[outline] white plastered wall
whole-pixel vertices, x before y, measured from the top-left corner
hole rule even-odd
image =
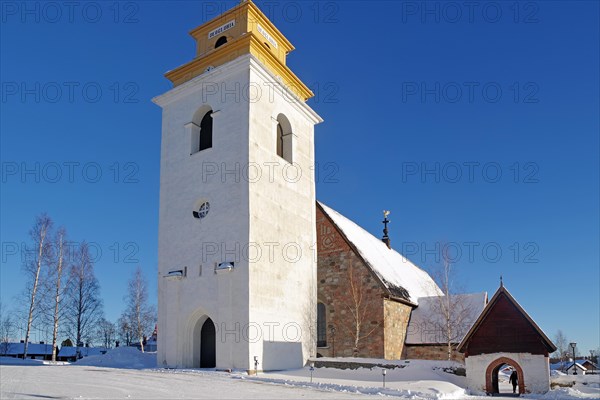
[[[314,352],[316,345],[316,242],[314,160],[314,125],[321,120],[313,111],[283,88],[278,82],[260,63],[252,60],[250,80],[255,85],[256,101],[250,103],[250,163],[261,171],[261,176],[249,184],[250,219],[250,241],[257,244],[262,251],[261,256],[250,261],[250,320],[261,332],[250,345],[250,357],[258,356],[261,369],[272,370],[301,367]],[[291,124],[293,165],[276,154],[276,140],[277,118],[282,113]]]
[[[216,327],[216,368],[247,368],[247,348],[240,339],[240,334],[223,334],[227,331],[248,323],[248,269],[239,255],[227,252],[248,241],[248,185],[234,175],[224,175],[224,169],[247,163],[248,143],[246,138],[248,127],[248,103],[235,98],[236,94],[224,97],[221,85],[225,83],[231,88],[248,84],[248,70],[241,59],[207,73],[171,90],[155,101],[163,107],[163,128],[161,152],[160,203],[159,220],[159,257],[158,364],[173,367],[199,367],[198,351],[194,349],[194,328],[198,321],[210,316]],[[198,109],[208,106],[215,112],[213,119],[213,147],[190,155],[190,132],[186,127]],[[210,201],[209,215],[201,220],[192,217],[192,210],[199,200]],[[215,263],[229,261],[235,257],[235,270],[229,273],[214,274]],[[171,270],[177,270],[187,267],[187,276],[179,281],[163,277]]]
[[[155,102],[163,108],[159,221],[158,348],[157,361],[159,366],[180,367],[199,367],[198,324],[210,317],[216,325],[216,368],[253,369],[253,356],[259,357],[259,369],[276,369],[302,366],[313,349],[316,289],[315,227],[314,146],[314,124],[321,120],[305,103],[290,101],[292,95],[279,87],[276,79],[249,54],[195,78],[156,98]],[[283,178],[282,171],[285,161],[275,154],[274,119],[280,113],[285,114],[294,129],[294,162],[299,165],[289,171],[301,170],[300,180]],[[209,105],[213,112],[213,148],[190,155],[191,139],[189,125],[196,111]],[[201,220],[191,217],[194,206],[204,200],[211,202],[208,217]],[[299,248],[303,256],[293,262],[282,260],[282,248],[289,243],[289,255]],[[214,273],[215,263],[235,261],[235,269]],[[187,267],[187,276],[181,279],[164,278],[168,272]],[[265,89],[260,97],[256,97],[256,87]],[[256,166],[263,176],[256,181]]]

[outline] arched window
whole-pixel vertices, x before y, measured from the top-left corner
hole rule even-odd
[[[212,112],[210,111],[205,114],[200,124],[200,132],[199,145],[198,152],[212,147],[212,133],[213,123]]]
[[[283,157],[283,129],[280,123],[278,121],[277,128],[277,155],[281,157]]]
[[[293,161],[293,135],[290,123],[288,119],[283,114],[279,114],[277,118],[276,137],[276,151],[277,155],[283,158],[290,163],[294,162]]]
[[[214,113],[210,105],[206,104],[197,109],[195,113],[193,114],[191,122],[190,122],[184,126],[190,140],[190,156],[201,151],[212,147],[213,125],[213,117]]]
[[[226,36],[221,36],[217,41],[216,40],[215,49],[227,43],[227,38]]]
[[[317,347],[323,347],[327,346],[327,329],[326,312],[326,308],[324,303],[318,302],[317,305]]]

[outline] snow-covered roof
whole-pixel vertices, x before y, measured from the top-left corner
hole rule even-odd
[[[566,368],[571,362],[572,361],[560,361],[558,362],[549,364],[551,370],[562,370]]]
[[[24,353],[24,343],[3,343],[0,347],[0,353],[12,356],[16,355],[20,355]],[[28,348],[28,355],[52,355],[52,344],[47,344],[29,343]]]
[[[574,361],[583,365],[586,363],[590,363],[595,365],[592,360],[588,359],[577,359]],[[572,359],[569,360],[572,362]]]
[[[98,355],[106,353],[107,349],[104,347],[80,347],[79,349],[82,356]],[[58,354],[59,357],[75,357],[76,355],[77,347],[71,346],[62,346]]]
[[[405,343],[410,344],[430,344],[445,343],[445,337],[443,333],[442,328],[445,324],[443,315],[438,311],[441,307],[438,307],[439,302],[444,300],[444,296],[431,296],[429,297],[423,297],[418,299],[418,307],[412,311],[407,331]],[[485,307],[487,299],[487,292],[479,292],[481,293],[462,294],[452,295],[451,304],[454,304],[461,317],[456,318],[461,320],[460,329],[456,338],[456,343],[460,342]]]
[[[577,366],[575,367],[583,371],[587,371],[587,368],[582,365],[578,362],[574,364],[572,363],[565,369],[568,370],[572,369],[573,365]]]
[[[564,361],[550,364],[550,370],[565,370],[573,368],[573,362],[570,360]],[[579,369],[583,370],[587,370],[591,369],[594,370],[598,369],[595,363],[589,360],[576,360],[576,364]],[[587,368],[585,364],[589,363]]]
[[[365,262],[375,273],[393,296],[402,298],[417,305],[419,297],[437,296],[443,294],[428,273],[416,266],[397,251],[388,248],[386,244],[376,237],[336,211],[318,201],[321,208],[337,227],[343,235],[356,249]]]
[[[580,363],[580,364],[585,366],[585,364],[589,364],[590,367],[592,367],[592,369],[598,369],[597,365],[593,362],[590,360],[577,360],[576,362]],[[590,368],[588,367],[587,367],[585,368]]]

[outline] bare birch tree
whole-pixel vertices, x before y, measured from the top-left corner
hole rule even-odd
[[[62,315],[62,311],[63,294],[65,286],[63,280],[63,272],[65,264],[70,258],[68,254],[68,247],[66,241],[66,230],[62,227],[57,230],[54,239],[54,246],[55,250],[53,259],[50,265],[50,275],[52,279],[48,282],[53,284],[53,308],[52,323],[53,327],[52,340],[52,361],[56,361],[57,351],[57,344],[59,329],[59,325]]]
[[[554,342],[557,348],[555,353],[561,364],[561,369],[564,370],[566,361],[569,357],[569,352],[568,354],[569,349],[568,340],[562,331],[563,330],[558,330],[556,334]]]
[[[0,355],[6,355],[9,350],[11,339],[15,332],[16,325],[12,315],[7,311],[0,302]]]
[[[116,336],[116,328],[114,324],[103,317],[98,323],[97,332],[97,336],[100,342],[104,347],[108,348],[112,348],[112,345],[115,340]]]
[[[125,312],[124,312],[118,320],[117,323],[117,336],[122,343],[126,346],[130,346],[132,341],[133,334],[132,329],[130,325],[129,320]]]
[[[68,325],[67,329],[70,335],[75,338],[78,356],[79,356],[79,347],[83,346],[84,341],[88,341],[92,339],[94,335],[98,321],[103,317],[103,304],[100,295],[100,287],[97,279],[94,273],[93,263],[88,244],[83,241],[78,248],[69,272],[69,283],[65,300],[66,311],[65,318]]]
[[[451,261],[446,250],[442,253],[443,263],[441,268],[433,273],[433,277],[443,294],[444,295],[434,297],[431,307],[433,315],[432,316],[437,325],[436,330],[439,334],[439,338],[447,346],[447,356],[448,360],[452,360],[452,352],[455,347],[462,339],[467,332],[476,317],[476,312],[466,296],[458,294],[454,289],[454,273]]]
[[[368,310],[367,303],[368,297],[365,293],[364,278],[361,274],[355,271],[351,264],[347,270],[347,285],[349,292],[349,299],[345,304],[352,317],[350,324],[346,328],[353,339],[353,356],[358,357],[360,347],[360,342],[372,334],[380,325],[369,328],[367,325],[368,317]]]
[[[126,304],[125,317],[129,324],[135,337],[140,343],[141,352],[144,352],[144,335],[150,331],[155,322],[155,317],[156,313],[154,307],[148,304],[148,295],[147,284],[142,269],[138,266],[128,284],[128,291],[125,297]]]
[[[49,245],[49,237],[53,222],[47,214],[43,213],[36,218],[34,225],[30,231],[30,235],[35,248],[35,252],[32,260],[25,258],[24,269],[28,279],[26,290],[29,302],[29,306],[25,336],[24,351],[23,357],[27,358],[29,340],[32,326],[39,302],[38,293],[42,268],[45,262],[46,255]]]

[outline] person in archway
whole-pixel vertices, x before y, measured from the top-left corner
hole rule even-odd
[[[518,376],[517,371],[513,369],[511,374],[509,378],[509,383],[511,383],[513,387],[513,393],[516,393],[516,389],[518,384]]]

